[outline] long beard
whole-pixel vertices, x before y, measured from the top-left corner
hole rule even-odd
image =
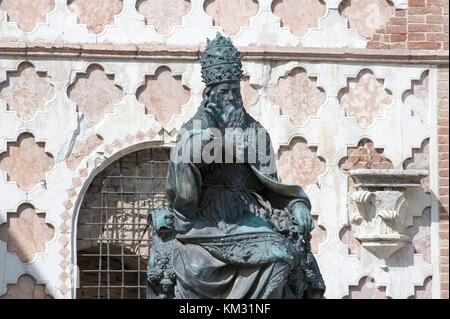
[[[226,124],[226,127],[231,128],[240,128],[245,129],[247,124],[246,121],[246,112],[245,108],[241,105],[241,106],[235,108],[233,112],[231,114]]]

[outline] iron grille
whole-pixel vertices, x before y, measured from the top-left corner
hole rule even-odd
[[[165,206],[165,183],[170,153],[168,148],[153,148],[136,152],[121,158],[104,169],[92,182],[85,196],[79,212],[77,241],[77,261],[79,269],[79,286],[77,290],[77,298],[83,299],[90,298],[108,299],[119,298],[123,299],[146,298],[146,269],[151,249],[151,228],[143,235],[144,230],[147,224],[147,214],[152,210]]]

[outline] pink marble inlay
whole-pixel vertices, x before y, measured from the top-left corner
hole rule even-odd
[[[23,275],[19,277],[19,278],[16,284],[7,284],[7,291],[5,295],[0,296],[0,299],[53,299],[53,297],[49,295],[45,292],[45,284],[37,284],[35,279],[29,275]]]
[[[41,72],[37,72],[31,63],[24,62],[19,65],[17,71],[8,71],[6,81],[0,84],[0,98],[5,100],[7,104],[7,109],[16,111],[19,118],[23,120],[31,120],[35,115],[37,111],[46,111],[46,104],[54,95],[55,91],[52,85],[45,80]]]
[[[355,238],[350,226],[347,226],[342,228],[339,234],[339,237],[342,242],[348,246],[348,254],[351,255],[357,255],[359,259],[360,258],[361,248],[361,243]]]
[[[364,138],[358,142],[357,147],[348,147],[348,156],[342,159],[339,165],[341,169],[345,171],[357,169],[392,169],[393,167],[392,162],[384,156],[384,148],[375,148],[373,143],[370,139]]]
[[[311,149],[303,138],[297,137],[292,139],[288,147],[280,147],[278,159],[278,175],[283,183],[299,185],[305,189],[309,185],[316,184],[318,181],[318,176],[325,172],[326,168],[326,164],[325,161],[317,156],[317,151]]]
[[[421,254],[426,262],[431,264],[431,245],[430,247],[431,239],[431,234],[430,230],[431,222],[431,211],[429,207],[423,211],[422,216],[416,217],[413,218],[413,225],[407,228],[406,229],[406,233],[410,239],[411,242],[414,247],[414,254]]]
[[[361,278],[357,286],[349,286],[349,295],[345,299],[387,299],[386,294],[385,287],[377,287],[374,279],[368,276],[364,276],[366,277]]]
[[[106,113],[113,113],[115,104],[119,103],[123,97],[123,92],[121,88],[114,84],[114,76],[106,74],[101,66],[94,64],[89,66],[86,72],[87,73],[77,74],[75,82],[68,89],[68,97],[77,104],[78,110],[84,113],[88,121],[95,123],[99,123],[103,118]]]
[[[0,10],[7,12],[8,17],[8,21],[16,22],[20,29],[26,32],[32,32],[38,23],[46,23],[46,15],[50,12],[55,8],[55,0],[2,0],[0,3]]]
[[[319,18],[325,15],[327,11],[326,9],[326,5],[323,1],[315,0],[304,0],[300,1],[296,0],[274,0],[272,3],[272,12],[277,16],[281,18],[281,26],[287,26],[294,35],[298,37],[304,36],[308,31],[308,29],[318,27],[319,23]]]
[[[6,171],[7,173],[8,180],[16,182],[19,188],[24,191],[29,191],[33,189],[36,184],[42,181],[45,181],[45,175],[54,165],[54,160],[52,156],[45,152],[45,148],[44,143],[36,143],[34,136],[28,133],[22,133],[18,138],[17,142],[7,142],[7,151],[0,154],[0,169]]]
[[[356,79],[348,80],[348,87],[342,90],[341,93],[340,103],[345,110],[347,116],[355,117],[357,122],[361,127],[366,128],[370,126],[374,122],[376,118],[383,118],[385,109],[392,105],[393,101],[392,95],[380,84],[373,73],[366,69],[360,72]]]
[[[103,143],[103,139],[97,135],[90,135],[84,143],[77,142],[75,146],[73,151],[67,160],[67,166],[74,172],[83,159],[87,156],[99,146]]]
[[[324,104],[326,99],[326,95],[323,90],[319,89],[316,85],[316,81],[308,77],[305,70],[301,68],[295,68],[286,76],[280,78],[278,84],[269,91],[269,96],[272,102],[279,106],[282,114],[284,115],[288,115],[294,125],[300,126],[306,123],[310,116],[317,115],[320,106]]]
[[[407,105],[411,110],[411,116],[418,116],[424,124],[428,125],[428,114],[429,106],[428,108],[429,85],[429,72],[425,70],[422,74],[419,80],[415,80],[411,81],[411,89],[406,91],[402,97],[403,103]]]
[[[203,6],[205,13],[212,17],[214,26],[221,26],[226,34],[230,36],[237,34],[242,26],[249,26],[250,17],[254,16],[257,14],[259,6],[257,0],[205,0]]]
[[[251,106],[253,106],[258,100],[258,91],[252,87],[250,83],[249,76],[244,76],[242,79],[240,84],[241,88],[241,94],[243,102],[244,108],[248,111],[250,110]]]
[[[191,9],[191,3],[187,0],[138,0],[136,4],[137,11],[145,17],[145,23],[148,25],[153,25],[157,32],[165,35],[171,32],[174,26],[182,26],[182,17],[188,14]]]
[[[424,170],[429,170],[429,166],[430,162],[429,157],[429,139],[425,139],[422,143],[420,149],[412,149],[412,158],[409,158],[404,161],[403,166],[405,170],[417,169]],[[422,178],[421,182],[423,190],[428,193],[430,192],[430,178],[431,177],[427,176]]]
[[[102,32],[106,25],[114,25],[114,16],[120,13],[123,7],[123,2],[120,0],[68,0],[68,7],[70,11],[77,15],[79,24],[86,24],[90,32],[97,34]]]
[[[384,28],[389,19],[395,12],[395,8],[389,1],[383,0],[343,0],[339,6],[339,11],[342,16],[348,19],[350,28],[356,28],[360,35],[366,38],[370,38],[375,34],[376,30]]]
[[[408,298],[409,299],[432,299],[432,277],[430,276],[424,280],[424,284],[422,286],[418,287],[416,286],[414,290],[414,295]]]
[[[318,254],[319,252],[319,245],[326,241],[327,236],[327,232],[326,229],[322,226],[318,224],[318,217],[316,214],[313,218],[314,223],[315,227],[311,233],[312,238],[311,239],[311,250],[313,254]]]
[[[7,222],[0,225],[0,240],[7,243],[7,252],[15,252],[22,262],[31,262],[38,252],[45,252],[45,244],[53,238],[54,232],[54,228],[45,222],[44,212],[37,214],[33,206],[29,204],[23,204],[18,208],[17,213],[7,213]]]
[[[138,88],[136,95],[139,102],[145,105],[146,111],[149,114],[153,114],[158,122],[164,125],[169,123],[173,115],[180,115],[182,110],[182,105],[188,103],[190,96],[190,90],[182,85],[180,76],[173,76],[171,70],[167,67],[163,66],[156,70],[154,75],[146,76],[145,83],[144,85]]]

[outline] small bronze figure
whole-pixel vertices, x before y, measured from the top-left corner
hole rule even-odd
[[[229,39],[218,34],[214,40],[208,40],[206,49],[200,59],[203,80],[206,85],[206,96],[195,115],[183,125],[177,137],[176,145],[171,154],[167,179],[167,191],[168,205],[163,214],[173,216],[173,230],[169,231],[171,238],[163,241],[158,227],[154,232],[153,253],[149,265],[149,288],[152,292],[150,298],[322,298],[325,286],[309,244],[314,224],[310,213],[311,205],[307,196],[300,186],[284,184],[278,180],[274,155],[269,136],[260,123],[253,119],[245,110],[240,92],[240,81],[242,77],[242,67],[239,53]]]

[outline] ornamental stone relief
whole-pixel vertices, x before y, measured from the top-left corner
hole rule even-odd
[[[373,142],[369,139],[364,138],[360,140],[357,146],[348,148],[348,156],[342,159],[340,163],[340,168],[345,171],[357,169],[389,169],[393,168],[391,161],[384,156],[384,148],[374,148]]]
[[[385,110],[393,104],[393,99],[391,94],[375,76],[369,69],[364,69],[359,72],[356,78],[348,79],[348,86],[340,90],[339,95],[340,104],[345,110],[347,117],[355,117],[357,122],[362,128],[366,128],[372,125],[377,118],[383,118],[384,116]]]
[[[106,25],[114,25],[114,16],[120,13],[123,7],[123,2],[120,0],[68,0],[67,4],[70,11],[77,15],[77,22],[81,24],[86,24],[89,31],[96,34],[100,33],[104,30]]]
[[[206,14],[212,17],[214,26],[221,26],[228,36],[232,36],[237,34],[242,26],[249,26],[250,17],[255,16],[258,11],[259,5],[257,0],[205,0],[203,6]],[[239,11],[235,9],[239,7]]]
[[[138,0],[136,3],[136,8],[138,12],[144,16],[146,25],[150,25],[154,26],[157,32],[166,35],[170,33],[174,26],[182,26],[182,17],[188,14],[191,9],[191,3],[187,0]]]
[[[45,284],[37,284],[35,279],[29,275],[23,275],[19,277],[19,278],[16,284],[7,284],[7,293],[1,296],[0,295],[0,299],[53,299],[53,297],[49,295],[45,292]]]
[[[342,299],[387,299],[386,294],[386,287],[382,286],[377,288],[374,278],[368,276],[364,276],[359,281],[358,285],[354,286],[349,286],[349,295]]]
[[[88,121],[94,123],[99,123],[103,118],[106,113],[113,113],[115,104],[119,103],[123,96],[123,92],[121,88],[114,84],[114,76],[106,74],[101,66],[96,64],[92,64],[87,68],[86,73],[78,73],[76,77],[75,82],[68,87],[68,96],[72,101],[76,103],[78,111],[83,113]]]
[[[428,105],[429,87],[429,70],[423,72],[419,80],[411,80],[411,89],[406,91],[402,96],[402,100],[405,105],[411,109],[411,116],[418,116],[425,125],[429,125],[428,115],[429,109]]]
[[[34,117],[37,111],[46,111],[46,103],[54,97],[55,90],[53,86],[46,81],[42,72],[37,72],[33,65],[27,62],[23,62],[18,66],[17,71],[7,71],[7,79],[2,83],[0,83],[0,98],[6,101],[7,105],[7,110],[15,111],[20,119],[25,121],[30,120]]]
[[[406,192],[420,186],[420,179],[429,174],[424,170],[404,170],[382,169],[356,169],[348,172],[353,180],[355,191],[349,191],[349,219],[355,238],[359,240],[365,249],[378,258],[381,269],[387,269],[387,263],[390,257],[408,244],[409,237],[406,230],[408,226],[408,202]]]
[[[147,75],[145,78],[145,84],[139,87],[136,93],[137,98],[139,102],[145,105],[146,113],[154,115],[157,121],[164,125],[168,124],[174,115],[178,115],[181,114],[182,106],[188,102],[190,98],[190,90],[181,84],[181,76],[174,76],[169,68],[165,66],[157,68],[154,75]]]
[[[339,6],[339,11],[342,16],[348,19],[349,27],[357,29],[360,35],[370,40],[377,30],[384,28],[389,19],[395,13],[395,9],[391,2],[386,0],[343,0]]]
[[[55,0],[2,0],[0,3],[0,10],[7,12],[8,20],[12,22],[16,22],[18,26],[22,31],[29,32],[33,31],[37,24],[38,23],[46,23],[46,15],[50,12],[55,8]]]
[[[317,156],[317,150],[312,149],[302,137],[294,137],[288,146],[281,146],[279,151],[277,167],[278,165],[278,174],[282,182],[288,184],[295,184],[300,185],[304,190],[310,185],[318,183],[318,176],[324,173],[326,169],[326,165],[325,160]]]
[[[319,18],[324,16],[327,11],[326,4],[321,0],[305,0],[301,1],[295,0],[274,0],[272,3],[272,12],[281,19],[281,27],[285,26],[289,28],[292,33],[297,37],[301,37],[305,36],[310,28],[317,28],[319,25]]]
[[[54,227],[45,222],[45,213],[37,213],[32,205],[28,204],[23,204],[18,207],[17,212],[13,213],[7,213],[7,222],[0,225],[0,240],[7,243],[7,251],[16,253],[16,254],[22,262],[28,262],[32,261],[37,253],[46,251],[45,245],[54,237]]]
[[[0,154],[0,169],[7,172],[7,177],[9,181],[16,182],[19,188],[23,191],[27,192],[32,190],[36,184],[43,181],[45,182],[45,174],[54,167],[54,160],[52,156],[45,152],[45,143],[37,142],[32,134],[28,133],[23,133],[17,138],[17,142],[7,142],[7,151]]]
[[[300,67],[296,67],[286,76],[280,78],[277,85],[269,90],[269,99],[279,107],[282,115],[288,115],[294,125],[300,126],[306,123],[311,116],[317,115],[319,108],[326,102],[326,94],[322,89],[316,86],[316,79],[307,76],[306,71]]]

